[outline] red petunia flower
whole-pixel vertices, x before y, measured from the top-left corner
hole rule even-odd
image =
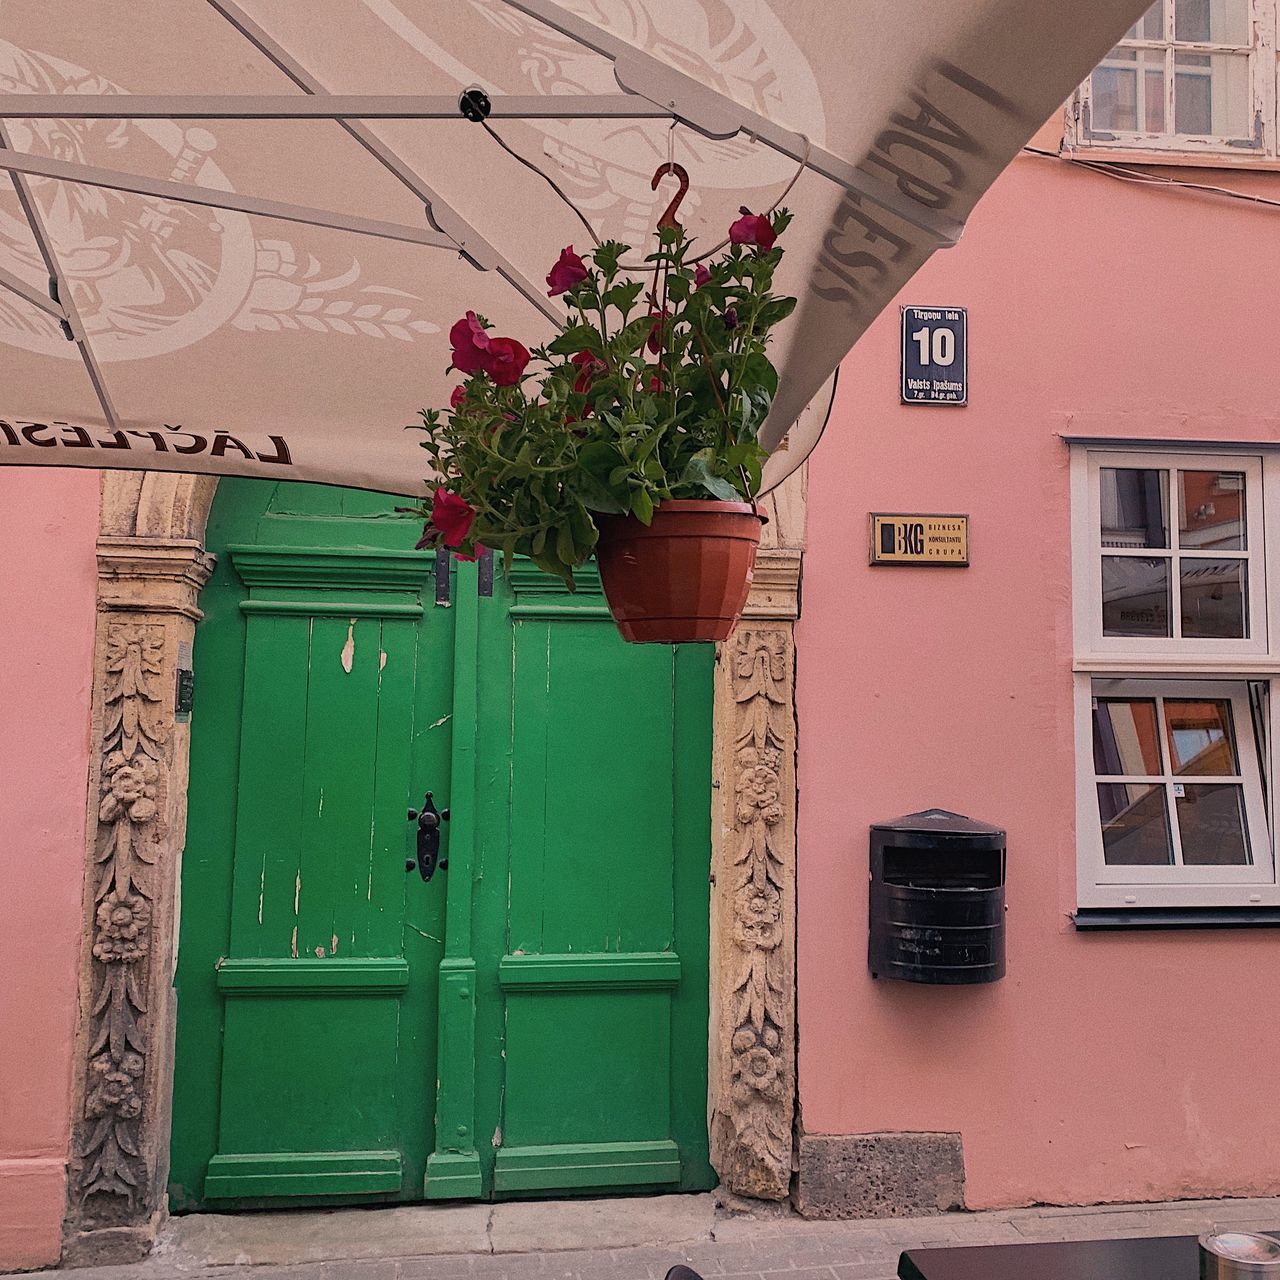
[[[443,488],[437,488],[433,495],[431,523],[440,533],[443,544],[451,548],[458,548],[467,538],[475,518],[475,511],[463,498]]]
[[[664,322],[669,314],[667,307],[660,312],[651,308],[650,314],[653,318],[652,326],[646,342],[647,349],[654,354],[658,354],[662,348]]]
[[[486,353],[492,341],[478,319],[474,311],[468,310],[465,316],[452,326],[449,335],[452,351],[452,366],[463,374],[471,374],[484,368]]]
[[[557,296],[569,290],[587,278],[588,271],[582,258],[574,252],[572,245],[563,249],[559,258],[546,278],[549,296]]]
[[[530,359],[530,353],[522,344],[511,338],[500,337],[489,340],[483,365],[484,370],[498,386],[511,386],[519,381]]]
[[[731,243],[742,245],[754,245],[766,251],[773,247],[776,240],[776,234],[767,216],[753,214],[744,206],[740,208],[741,217],[731,225],[729,235]]]
[[[465,387],[461,385],[457,385],[452,391],[450,398],[450,408],[457,408],[464,397],[465,393]]]

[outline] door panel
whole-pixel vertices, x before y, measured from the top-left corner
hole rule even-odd
[[[404,872],[413,844],[405,806],[427,786],[448,788],[451,631],[448,613],[431,607],[431,556],[404,549],[415,535],[405,521],[334,520],[325,508],[337,494],[300,495],[281,486],[258,512],[255,531],[290,532],[275,545],[223,543],[210,603],[229,596],[242,617],[237,644],[214,649],[243,672],[234,703],[201,707],[209,721],[194,737],[189,842],[196,861],[188,865],[179,976],[180,1032],[174,1143],[175,1202],[286,1203],[418,1197],[430,1137],[438,969],[444,934],[443,892]],[[187,927],[219,872],[228,877],[230,928],[212,957],[198,927],[192,955]],[[187,1156],[186,1108],[204,1088],[214,1092],[215,1106],[201,1108],[203,1151]],[[217,1002],[219,1060],[206,1066],[187,1031],[211,1029],[208,998]],[[236,770],[222,770],[216,793],[200,784],[200,764],[230,749]],[[226,807],[234,811],[233,824],[217,820]],[[271,509],[282,502],[296,509],[287,516]],[[206,669],[197,650],[197,685]]]
[[[707,885],[709,840],[711,651],[625,645],[617,636],[592,571],[583,571],[573,597],[516,565],[504,632],[512,666],[506,948],[498,966],[498,991],[505,1017],[502,1106],[493,1178],[497,1194],[710,1185],[705,1133]],[[678,996],[691,991],[702,1022],[692,1033]],[[678,756],[690,776],[674,782]],[[686,973],[685,947],[695,959]]]

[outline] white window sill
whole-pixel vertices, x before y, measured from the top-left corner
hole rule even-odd
[[[1059,154],[1064,159],[1103,164],[1125,164],[1136,167],[1211,168],[1225,170],[1280,171],[1280,157],[1266,153],[1261,149],[1238,147],[1190,151],[1120,146],[1098,143],[1063,147]]]
[[[1280,923],[1280,906],[1252,906],[1248,907],[1226,907],[1078,908],[1072,918],[1076,929],[1080,931],[1279,927]]]

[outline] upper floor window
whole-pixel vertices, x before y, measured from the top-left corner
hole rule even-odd
[[[1261,462],[1256,458],[1229,456],[1203,457],[1095,452],[1090,458],[1089,589],[1091,650],[1104,653],[1197,654],[1241,654],[1266,650],[1265,596],[1262,566]]]
[[[1158,0],[1105,57],[1078,92],[1069,113],[1068,142],[1075,146],[1155,152],[1275,157],[1277,153],[1277,111],[1276,0]]]

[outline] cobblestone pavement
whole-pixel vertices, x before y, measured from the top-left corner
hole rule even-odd
[[[1047,1207],[905,1219],[810,1222],[786,1213],[746,1214],[715,1206],[710,1197],[664,1197],[647,1200],[451,1207],[427,1206],[378,1211],[342,1211],[179,1219],[170,1224],[157,1252],[140,1264],[35,1273],[53,1280],[298,1280],[661,1280],[670,1266],[682,1261],[712,1280],[894,1280],[899,1253],[907,1248],[1076,1239],[1195,1234],[1217,1227],[1280,1231],[1280,1199],[1190,1201],[1081,1208]],[[661,1243],[668,1224],[679,1242]]]

